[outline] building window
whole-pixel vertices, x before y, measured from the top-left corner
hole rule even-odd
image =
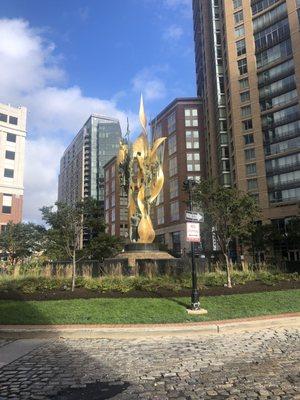
[[[186,148],[189,149],[199,149],[199,131],[186,131]]]
[[[235,28],[235,37],[237,38],[245,35],[245,30],[244,25],[241,25]]]
[[[242,117],[246,117],[250,115],[251,115],[251,106],[249,105],[247,106],[241,107],[241,115]]]
[[[169,187],[170,199],[172,199],[178,196],[178,179],[176,178],[169,181]]]
[[[9,116],[9,122],[10,124],[17,125],[18,123],[18,118],[17,117]]]
[[[0,121],[8,123],[7,122],[8,116],[6,114],[0,113]]]
[[[156,203],[158,205],[163,203],[164,201],[164,192],[165,191],[161,190],[157,198]]]
[[[110,207],[110,199],[111,198],[107,197],[105,199],[105,210],[109,209]]]
[[[167,120],[168,128],[168,134],[169,134],[173,133],[176,129],[176,114],[174,111],[173,113],[169,115]]]
[[[245,57],[244,59],[238,60],[238,67],[240,75],[243,75],[247,73],[248,72],[247,65],[247,60]]]
[[[240,55],[246,54],[246,44],[245,39],[243,39],[236,42],[237,57],[238,56],[242,56]]]
[[[249,80],[248,78],[244,78],[239,80],[240,87],[241,91],[243,89],[249,88]]]
[[[241,11],[243,10],[239,11],[235,13],[234,14],[234,18],[235,24],[237,24],[243,21],[243,11]]]
[[[11,151],[9,151],[7,150],[5,154],[5,157],[6,159],[15,160],[15,152]]]
[[[5,168],[4,171],[4,177],[9,178],[14,178],[14,170],[12,169]]]
[[[249,149],[244,150],[245,154],[245,158],[247,161],[252,160],[256,158],[255,151],[255,149],[253,148]]]
[[[247,189],[250,190],[256,190],[258,187],[257,179],[248,179],[247,182]]]
[[[236,8],[242,7],[242,0],[233,0],[233,3],[234,9],[238,9]]]
[[[171,221],[175,221],[179,219],[179,202],[177,201],[173,201],[175,202],[171,202],[170,205]]]
[[[196,109],[186,109],[184,110],[185,116],[185,126],[188,127],[197,127],[198,125],[198,110]]]
[[[171,155],[177,151],[177,144],[176,135],[173,135],[168,138],[168,151],[169,155]]]
[[[256,51],[261,50],[267,47],[273,46],[283,39],[287,38],[290,34],[288,18],[284,18],[286,19],[280,21],[261,31],[256,34],[254,38],[255,40]]]
[[[115,194],[114,192],[111,196],[111,207],[114,207],[115,205]]]
[[[176,156],[174,157],[169,159],[169,176],[171,177],[175,175],[176,173],[177,175],[177,158]]]
[[[240,96],[241,102],[245,102],[250,100],[250,91],[245,91],[247,92],[240,93]]]
[[[252,164],[247,164],[246,167],[246,174],[247,176],[251,175],[255,175],[257,171],[256,164],[257,163],[250,163]]]
[[[111,176],[112,178],[115,177],[115,166],[114,164],[111,168]]]
[[[114,207],[111,211],[111,221],[114,222],[115,220],[115,209]]]
[[[248,134],[244,135],[244,144],[247,145],[254,143],[254,138],[252,133],[250,134]]]
[[[111,235],[115,235],[115,223],[112,223],[111,226]]]
[[[160,138],[162,135],[162,126],[160,122],[159,124],[155,125],[154,126],[153,130],[154,136],[154,138]]]
[[[105,214],[105,220],[106,224],[109,224],[109,212],[106,211]]]
[[[254,15],[260,12],[281,0],[261,0],[256,3],[252,5],[251,4],[252,10],[253,15]]]
[[[187,171],[200,171],[200,154],[198,153],[187,153],[186,157],[187,161]]]
[[[180,232],[173,232],[172,234],[171,232],[172,238],[172,243],[173,251],[178,254],[182,253],[181,252],[181,247]]]
[[[16,135],[11,133],[7,133],[7,141],[12,142],[16,143],[14,142],[16,142]]]
[[[286,16],[287,12],[287,7],[286,3],[281,3],[278,7],[274,8],[260,16],[254,19],[253,24],[254,32],[258,32],[257,31],[262,29],[266,26],[270,25],[274,20],[275,22],[281,18],[281,17]]]
[[[115,179],[112,179],[111,184],[111,191],[112,193],[115,192]]]
[[[274,62],[279,59],[284,58],[292,54],[292,51],[291,40],[289,39],[285,41],[258,54],[257,54],[256,58],[257,64],[257,68],[260,68],[266,66],[266,65]]]
[[[12,204],[12,195],[10,194],[3,194],[2,211],[2,213],[9,214],[11,214]]]
[[[157,207],[157,224],[160,225],[164,223],[164,206],[162,205]]]
[[[250,119],[248,120],[242,121],[243,126],[243,130],[245,131],[253,129],[252,119]]]

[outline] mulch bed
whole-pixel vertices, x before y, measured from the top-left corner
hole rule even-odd
[[[157,298],[180,297],[189,297],[191,293],[191,289],[185,289],[177,292],[161,289],[157,290],[156,292],[138,291],[132,291],[127,293],[111,292],[102,293],[82,288],[76,288],[74,292],[67,290],[59,290],[43,292],[39,292],[31,294],[26,294],[14,291],[6,292],[0,292],[0,300],[20,300],[24,301],[31,300],[56,300],[79,299],[102,298]],[[289,282],[285,281],[272,285],[267,285],[258,281],[252,281],[242,285],[235,285],[230,289],[226,287],[205,287],[200,290],[200,296],[210,296],[227,295],[249,293],[272,291],[295,289],[300,289],[300,281],[293,281]]]

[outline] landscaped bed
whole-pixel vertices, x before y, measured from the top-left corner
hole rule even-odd
[[[22,276],[15,278],[11,276],[1,276],[0,281],[0,300],[55,300],[101,298],[154,298],[189,297],[191,290],[191,281],[189,276],[173,278],[167,276],[150,278],[142,277],[114,277],[110,276],[92,279],[80,277],[76,278],[76,288],[74,292],[71,291],[71,279],[52,278],[28,276]],[[226,274],[222,272],[201,274],[198,279],[199,289],[202,296],[211,296],[274,291],[293,289],[300,289],[300,281],[299,274],[290,274],[262,272],[245,272],[235,271],[232,275],[233,288],[226,287]]]

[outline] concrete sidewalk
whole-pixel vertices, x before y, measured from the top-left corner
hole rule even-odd
[[[101,325],[97,324],[83,325],[0,325],[0,338],[13,338],[17,339],[26,338],[44,339],[51,338],[71,338],[75,339],[104,338],[118,338],[122,339],[139,338],[144,339],[148,337],[151,338],[166,336],[180,336],[209,335],[221,333],[231,333],[247,331],[256,331],[271,328],[284,328],[291,327],[300,329],[300,313],[290,313],[284,314],[249,318],[215,321],[192,323],[164,324],[155,324],[117,325]]]

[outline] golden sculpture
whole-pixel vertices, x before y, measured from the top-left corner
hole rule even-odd
[[[131,146],[129,140],[129,130],[127,129],[127,137],[121,141],[118,157],[119,170],[121,186],[128,195],[128,207],[129,235],[131,242],[148,243],[153,243],[155,234],[150,216],[151,206],[157,198],[163,186],[164,178],[162,167],[163,155],[163,149],[162,145],[166,138],[164,137],[155,140],[152,146],[148,143],[147,120],[144,110],[143,97],[141,96],[139,115],[140,122],[143,129],[141,133]],[[162,150],[159,154],[160,149]]]

